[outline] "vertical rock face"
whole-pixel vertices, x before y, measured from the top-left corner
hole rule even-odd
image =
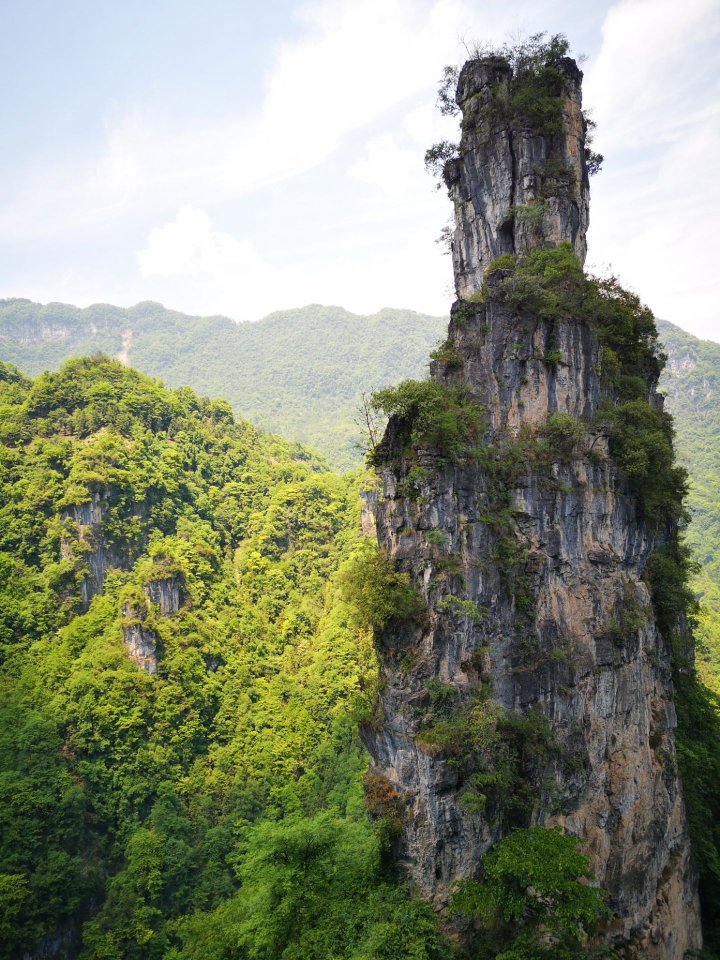
[[[128,568],[129,558],[107,542],[102,527],[102,522],[110,504],[110,491],[94,492],[89,502],[68,507],[63,511],[62,521],[71,521],[74,538],[65,537],[61,545],[62,556],[66,558],[80,558],[85,569],[85,574],[80,585],[82,608],[87,609],[93,597],[101,593],[107,573],[114,568]]]
[[[457,90],[466,129],[460,156],[445,173],[457,218],[453,253],[458,294],[449,329],[449,360],[433,362],[431,375],[442,384],[464,386],[485,411],[484,455],[453,461],[428,445],[409,449],[407,423],[392,417],[378,455],[382,492],[368,507],[380,544],[412,578],[428,607],[424,616],[389,626],[375,637],[382,674],[376,720],[363,731],[376,770],[405,800],[405,817],[399,858],[422,895],[444,910],[455,881],[477,876],[480,857],[510,825],[507,799],[489,789],[486,805],[472,804],[472,758],[459,761],[443,742],[423,736],[437,691],[461,704],[484,692],[503,715],[529,719],[545,732],[545,749],[519,747],[523,783],[533,788],[524,823],[562,827],[582,838],[598,882],[607,890],[613,919],[602,935],[626,958],[677,960],[700,945],[699,910],[680,783],[676,769],[670,651],[656,627],[643,569],[656,541],[638,516],[636,503],[609,456],[607,438],[591,424],[603,394],[600,345],[590,326],[582,321],[548,320],[510,310],[492,295],[493,274],[485,303],[466,301],[480,287],[488,262],[497,255],[565,241],[584,259],[588,203],[580,97],[581,75],[571,60],[562,65],[566,82],[562,129],[550,140],[482,119],[497,86],[509,83],[510,69],[502,60],[466,64]],[[545,195],[546,208],[532,229],[507,217],[510,206],[530,203],[539,193],[535,164],[559,160],[573,166],[572,190]],[[583,441],[538,459],[533,444],[549,415],[567,413],[584,425]],[[650,379],[649,399],[661,404]]]
[[[502,253],[525,253],[538,246],[569,241],[582,264],[586,256],[586,231],[589,223],[589,186],[584,147],[585,131],[581,100],[582,73],[569,57],[560,62],[561,117],[543,127],[511,112],[508,106],[512,71],[506,60],[491,58],[467,62],[460,75],[456,100],[463,113],[463,134],[460,158],[446,165],[445,178],[457,216],[452,250],[457,296],[466,300],[480,289],[487,266]]]
[[[180,586],[177,575],[170,574],[163,576],[159,576],[148,581],[144,589],[147,599],[152,603],[158,606],[160,614],[164,616],[172,615],[178,612],[180,605]]]
[[[137,602],[125,602],[122,607],[122,631],[124,645],[129,658],[149,675],[157,673],[158,657],[158,638],[148,624],[148,604],[152,604],[152,611],[161,617],[173,616],[180,609],[181,591],[180,578],[178,574],[159,571],[157,575],[147,581],[143,588],[143,595]]]
[[[146,614],[145,610],[130,603],[125,603],[122,607],[122,626],[123,642],[129,659],[148,674],[153,676],[157,671],[157,639],[154,633],[148,629],[145,623]]]

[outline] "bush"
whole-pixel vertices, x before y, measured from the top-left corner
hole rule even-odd
[[[586,321],[594,328],[603,346],[604,374],[614,386],[620,385],[621,399],[630,399],[640,387],[636,378],[642,378],[647,393],[647,381],[659,378],[665,358],[659,348],[654,316],[636,295],[622,288],[615,277],[599,278],[586,275],[569,243],[561,243],[556,247],[537,250],[520,259],[505,255],[492,263],[489,270],[510,270],[510,274],[500,279],[494,287],[494,294],[499,301],[514,309],[530,312],[546,319],[574,319]]]
[[[340,568],[337,581],[344,600],[355,608],[357,620],[362,624],[380,629],[392,620],[404,620],[413,617],[421,608],[421,600],[407,573],[398,573],[391,558],[381,552],[376,543],[365,537],[353,554]]]
[[[407,380],[397,386],[374,393],[371,399],[371,406],[387,416],[396,416],[405,428],[411,446],[433,446],[450,459],[459,459],[467,454],[480,437],[483,424],[482,407],[469,397],[468,389],[462,386],[448,387],[434,380],[417,381]]]
[[[585,437],[585,426],[569,414],[559,413],[549,415],[541,430],[541,434],[547,441],[554,452],[560,454],[563,458],[571,455],[574,449],[582,443]]]
[[[431,359],[439,362],[451,369],[456,369],[462,366],[462,359],[454,348],[444,343],[430,353]]]
[[[557,960],[577,960],[592,955],[583,949],[587,935],[592,933],[605,912],[603,891],[587,883],[592,879],[588,859],[579,849],[579,840],[555,830],[534,827],[516,830],[500,841],[483,858],[483,879],[463,881],[451,902],[455,911],[480,922],[478,959],[505,958],[509,960],[538,960],[545,957]]]
[[[642,518],[654,526],[677,524],[686,518],[683,502],[687,491],[687,472],[682,468],[675,466],[674,460],[672,416],[656,409],[644,400],[633,400],[603,409],[600,414],[610,432],[610,454],[629,480]]]

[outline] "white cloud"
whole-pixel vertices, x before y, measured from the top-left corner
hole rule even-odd
[[[602,28],[602,46],[587,72],[584,97],[592,106],[593,114],[599,125],[598,138],[600,146],[608,151],[647,147],[675,139],[696,122],[703,90],[717,95],[717,49],[712,47],[720,35],[720,0],[685,0],[680,4],[675,0],[622,0],[609,10]]]
[[[255,272],[264,267],[249,242],[238,240],[229,233],[213,230],[209,216],[205,211],[191,206],[185,206],[178,210],[175,220],[153,229],[147,239],[147,244],[138,254],[138,262],[142,276],[173,277],[180,276],[216,278],[232,271],[241,275]]]
[[[136,254],[141,275],[157,289],[172,290],[186,310],[203,314],[226,313],[241,319],[255,318],[276,307],[275,299],[284,284],[291,285],[298,272],[293,268],[284,272],[260,257],[250,241],[238,238],[227,232],[214,229],[208,213],[196,207],[187,205],[178,210],[174,219],[150,230],[145,246]],[[284,302],[277,306],[290,306]]]
[[[204,206],[254,191],[302,173],[327,160],[348,133],[369,124],[418,91],[432,86],[442,64],[454,54],[458,25],[464,21],[464,0],[366,0],[362,3],[328,0],[300,8],[304,37],[298,41],[279,44],[267,80],[264,98],[256,115],[237,118],[230,111],[224,119],[200,127],[169,129],[156,108],[132,106],[124,116],[114,117],[107,125],[105,141],[97,158],[75,157],[64,166],[40,162],[11,200],[0,201],[0,236],[10,242],[86,229],[112,218],[167,212],[186,202]]]
[[[174,219],[152,229],[136,258],[145,288],[135,288],[135,299],[151,297],[200,315],[220,313],[242,320],[254,320],[272,311],[312,302],[336,303],[361,313],[372,313],[383,306],[400,304],[423,311],[447,309],[448,298],[438,299],[437,292],[443,288],[442,276],[449,268],[436,257],[431,235],[417,230],[415,236],[403,237],[402,255],[394,259],[386,253],[394,248],[389,230],[385,247],[378,252],[378,214],[354,229],[319,264],[300,260],[287,265],[262,258],[249,241],[215,229],[206,211],[187,205],[178,210]],[[413,269],[398,277],[398,263],[412,263]],[[399,286],[403,290],[401,300],[396,299]]]
[[[64,298],[81,301],[91,289],[104,300],[160,299],[178,308],[201,313],[220,311],[244,319],[305,301],[338,302],[361,312],[392,304],[440,313],[449,304],[449,264],[433,242],[451,209],[442,191],[435,192],[421,165],[426,145],[453,135],[452,124],[434,109],[435,85],[444,64],[462,58],[461,38],[499,41],[522,24],[530,32],[566,19],[570,35],[583,14],[565,0],[536,4],[485,0],[323,0],[300,7],[298,39],[278,43],[255,111],[236,117],[229,104],[210,123],[170,128],[157,104],[129,105],[108,122],[105,140],[92,157],[87,147],[64,166],[45,158],[27,170],[12,199],[0,200],[0,238],[8,242],[44,237],[44,250],[89,250],[85,261],[65,256],[57,281]],[[663,316],[677,320],[717,317],[707,277],[717,275],[712,260],[719,188],[712,166],[718,154],[718,72],[711,55],[717,46],[719,0],[619,0],[606,13],[601,49],[587,70],[586,97],[599,123],[598,146],[607,156],[605,171],[593,183],[591,259],[613,265]],[[39,263],[36,289],[51,290],[51,262]],[[92,244],[99,230],[117,234],[117,250]],[[221,203],[224,230],[216,229],[206,211],[218,220]]]
[[[687,0],[681,6],[672,0],[623,0],[610,10],[603,26],[603,44],[587,75],[586,96],[598,121],[598,148],[606,154],[605,170],[593,181],[592,225],[590,233],[590,258],[598,264],[608,264],[650,304],[656,314],[702,335],[720,339],[720,316],[718,312],[717,221],[720,214],[720,184],[715,169],[720,149],[720,92],[717,81],[718,39],[720,35],[720,0]]]

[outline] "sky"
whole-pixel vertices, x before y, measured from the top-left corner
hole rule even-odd
[[[543,30],[567,34],[574,54],[585,54],[584,102],[598,124],[595,146],[606,158],[602,172],[592,179],[588,267],[615,274],[659,315],[697,335],[720,341],[720,0],[264,0],[0,0],[0,296],[86,305],[100,301],[126,306],[148,299],[191,314],[222,314],[244,321],[308,303],[338,304],[361,314],[392,306],[443,315],[453,299],[451,264],[437,240],[452,211],[449,200],[423,169],[424,150],[433,142],[455,136],[457,120],[441,117],[435,106],[437,83],[446,64],[462,64],[467,48],[478,42],[498,43]]]

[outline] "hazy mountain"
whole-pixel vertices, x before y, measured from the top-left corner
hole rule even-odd
[[[403,310],[385,309],[371,316],[359,316],[340,308],[315,305],[275,313],[255,323],[237,323],[225,317],[194,317],[166,309],[158,303],[144,302],[128,309],[99,304],[83,309],[56,303],[41,305],[24,299],[0,300],[0,359],[12,362],[29,376],[56,369],[69,357],[103,352],[162,380],[169,386],[190,386],[203,394],[226,399],[237,413],[262,428],[306,443],[325,455],[333,467],[348,468],[360,461],[355,445],[361,434],[353,422],[362,393],[420,374],[426,368],[428,353],[446,328],[447,319]]]

